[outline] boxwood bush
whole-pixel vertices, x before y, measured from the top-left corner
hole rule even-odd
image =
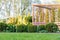
[[[40,25],[39,28],[39,30],[46,30],[46,26],[44,25]]]
[[[37,32],[37,26],[35,25],[29,24],[28,27],[28,32]]]
[[[8,25],[6,29],[6,32],[16,32],[16,26],[12,24],[6,24]]]
[[[46,23],[46,30],[49,32],[57,32],[58,30],[58,26],[56,24],[52,23],[48,23],[47,25]]]
[[[17,27],[17,32],[27,32],[28,30],[28,26],[23,24],[19,25]]]
[[[6,31],[6,27],[9,26],[5,23],[0,22],[0,32],[1,32],[5,31],[4,32]]]
[[[18,25],[17,28],[17,32],[36,32],[37,30],[37,26],[35,26],[31,24],[26,25],[22,24],[20,25]]]
[[[59,30],[57,25],[53,23],[49,23],[45,25],[41,25],[37,26],[36,25],[28,24],[27,25],[21,24],[17,26],[16,26],[12,24],[1,23],[0,21],[0,32],[17,32],[15,31],[20,32],[38,32],[43,33],[52,32],[50,33],[57,32]]]
[[[39,32],[42,33],[47,33],[49,31],[46,30],[46,26],[44,25],[40,25],[39,28]]]

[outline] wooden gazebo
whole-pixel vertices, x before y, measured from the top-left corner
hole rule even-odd
[[[60,21],[58,21],[59,18],[58,18],[58,13],[57,13],[58,9],[60,9],[60,4],[32,4],[32,22],[34,25],[46,24],[47,22],[45,20],[49,20],[49,22],[53,22],[51,21],[52,19],[55,18],[55,21],[53,21],[54,23],[56,23],[57,25],[60,26]],[[45,11],[46,9],[48,10],[48,13],[49,15],[48,15],[49,19],[45,19]],[[52,15],[52,10],[54,9],[55,12],[55,16],[53,17],[53,15]],[[39,13],[36,13],[36,9],[38,10]],[[42,11],[42,15],[40,15],[41,13],[40,13]],[[43,21],[39,20],[42,19]],[[38,21],[36,21],[38,19]],[[37,14],[37,17],[36,14]],[[39,9],[39,10],[38,10]],[[40,9],[41,9],[41,10]],[[39,10],[40,10],[40,11]],[[41,16],[41,17],[40,17]],[[51,17],[52,17],[52,18]]]

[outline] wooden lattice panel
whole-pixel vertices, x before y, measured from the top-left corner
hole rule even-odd
[[[32,23],[35,25],[45,24],[51,22],[60,22],[59,20],[60,18],[58,16],[60,13],[60,4],[33,4],[32,7]],[[58,15],[58,13],[59,13],[59,14]]]

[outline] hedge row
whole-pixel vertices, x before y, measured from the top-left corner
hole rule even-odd
[[[15,25],[3,23],[0,23],[0,32],[16,32],[16,30]]]
[[[22,24],[17,26],[11,24],[1,23],[0,24],[0,32],[39,32],[44,33],[53,32],[57,32],[59,30],[57,25],[53,23],[49,23],[45,25],[40,25],[38,26],[30,24],[26,25]]]

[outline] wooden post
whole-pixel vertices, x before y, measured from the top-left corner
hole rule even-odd
[[[34,6],[32,6],[32,22],[34,22]]]

